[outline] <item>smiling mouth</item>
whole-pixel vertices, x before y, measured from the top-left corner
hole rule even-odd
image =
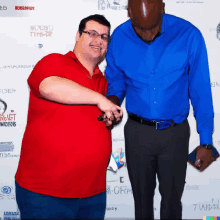
[[[89,46],[95,51],[101,51],[101,48],[97,46]]]

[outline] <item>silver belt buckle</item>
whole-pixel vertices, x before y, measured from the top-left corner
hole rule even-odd
[[[156,122],[156,131],[157,129],[157,124],[161,122],[154,121],[152,122]]]

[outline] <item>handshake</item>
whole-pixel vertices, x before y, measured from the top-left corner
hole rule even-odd
[[[116,124],[121,120],[123,115],[123,111],[122,108],[119,107],[120,103],[118,98],[115,96],[110,96],[107,98],[105,97],[99,101],[98,105],[99,109],[104,113],[98,117],[98,120],[101,121],[105,122],[107,127],[109,127]]]

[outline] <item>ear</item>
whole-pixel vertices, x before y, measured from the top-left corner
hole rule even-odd
[[[76,37],[76,41],[79,41],[80,35],[79,31],[77,31]]]
[[[127,11],[127,16],[130,17],[131,17],[131,2],[132,1],[128,0]]]
[[[128,5],[127,9],[128,13],[127,16],[131,18],[131,9]]]
[[[162,14],[165,14],[165,3],[163,3],[162,10]]]

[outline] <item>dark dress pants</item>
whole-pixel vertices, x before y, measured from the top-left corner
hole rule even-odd
[[[189,149],[189,144],[190,130],[188,121],[186,120],[182,123],[163,130],[156,130],[155,127],[144,125],[129,118],[124,127],[125,137],[125,149],[128,172],[132,188],[135,205],[135,219],[141,220],[144,219],[154,219],[154,210],[153,205],[154,193],[156,185],[156,174],[157,174],[159,185],[159,191],[161,195],[160,219],[182,219],[182,208],[181,199],[184,188],[185,182],[187,164]]]

